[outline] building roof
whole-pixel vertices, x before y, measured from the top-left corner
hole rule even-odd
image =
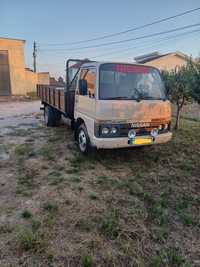
[[[190,57],[185,54],[179,51],[175,51],[177,52],[165,53],[167,54],[161,54],[157,52],[155,52],[148,54],[142,55],[134,58],[134,60],[138,63],[142,64],[150,62],[154,60],[156,60],[162,57],[165,57],[171,55],[178,56],[186,60]]]
[[[0,35],[0,39],[10,40],[13,41],[11,40],[16,41],[26,42],[26,41],[22,39],[13,38],[1,37]]]

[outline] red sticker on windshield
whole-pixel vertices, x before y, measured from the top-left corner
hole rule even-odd
[[[149,69],[148,67],[133,65],[132,65],[116,64],[116,70],[117,72],[128,73],[141,73],[145,74],[149,73]]]

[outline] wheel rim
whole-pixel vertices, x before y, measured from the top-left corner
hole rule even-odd
[[[83,152],[86,150],[87,142],[86,136],[84,131],[82,129],[79,133],[78,138],[80,150]]]

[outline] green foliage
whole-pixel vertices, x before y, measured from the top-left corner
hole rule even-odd
[[[149,210],[149,213],[150,215],[158,225],[163,225],[167,224],[168,220],[168,197],[166,193],[161,193],[160,197],[161,198],[155,201],[153,201],[151,206]]]
[[[194,63],[196,64],[191,64],[191,61],[189,65],[190,74],[190,78],[189,82],[191,83],[192,89],[192,98],[197,102],[200,104],[200,59],[199,59]]]
[[[92,257],[89,255],[85,255],[84,257],[83,255],[81,262],[82,260],[82,266],[85,267],[92,267],[92,262],[93,264]]]
[[[179,127],[180,114],[183,107],[185,105],[191,102],[194,100],[198,101],[200,104],[200,63],[196,64],[190,59],[189,58],[187,65],[180,68],[177,68],[169,72],[165,71],[162,72],[163,76],[167,93],[171,102],[175,104],[177,108],[176,118],[175,129],[178,129]]]
[[[26,210],[24,210],[21,215],[24,219],[28,219],[32,217],[32,213],[30,211]]]
[[[40,235],[41,234],[35,233],[31,230],[27,228],[23,227],[17,231],[17,236],[16,234],[17,241],[20,247],[21,248],[26,251],[30,250],[34,250],[35,251],[43,249],[45,245],[45,243]]]
[[[58,211],[58,205],[56,203],[49,201],[48,201],[44,203],[43,208],[45,210],[49,212],[54,212]]]
[[[96,200],[98,197],[97,193],[92,191],[92,192],[89,193],[89,198],[93,200]]]
[[[39,152],[41,156],[45,159],[50,160],[54,160],[56,151],[55,152],[55,147],[52,145],[54,144],[48,143],[42,147]]]
[[[116,239],[119,233],[119,216],[117,210],[113,210],[110,214],[107,215],[103,218],[101,226],[101,230],[105,236],[106,236],[111,239]]]
[[[18,157],[27,156],[27,158],[30,154],[31,155],[32,148],[31,145],[27,144],[20,144],[16,146],[15,149],[15,155]]]

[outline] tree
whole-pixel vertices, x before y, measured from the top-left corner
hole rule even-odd
[[[187,65],[180,68],[176,68],[176,69],[169,72],[164,71],[163,73],[163,77],[165,82],[167,93],[172,103],[176,104],[176,116],[175,127],[173,128],[178,129],[179,127],[180,117],[183,106],[192,101],[192,98],[193,90],[191,81],[193,73],[190,62],[189,61]]]
[[[188,64],[190,73],[189,77],[190,77],[189,83],[191,83],[192,89],[192,98],[197,102],[200,104],[200,58],[198,59],[197,59],[195,63],[194,63],[190,61]]]

